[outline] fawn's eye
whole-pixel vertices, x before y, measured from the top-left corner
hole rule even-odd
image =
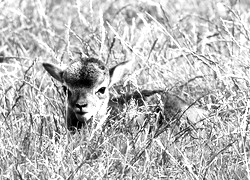
[[[65,94],[66,95],[70,96],[71,95],[71,91],[65,86],[62,86],[63,90]]]
[[[65,95],[67,91],[67,87],[66,86],[62,86],[64,94],[65,92]]]
[[[104,94],[106,89],[106,87],[101,87],[97,92],[97,93]]]

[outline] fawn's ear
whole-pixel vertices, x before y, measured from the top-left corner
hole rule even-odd
[[[54,78],[62,83],[63,83],[63,77],[62,79],[63,71],[62,69],[57,67],[54,65],[47,63],[43,63],[43,66],[48,73]]]
[[[110,87],[114,84],[120,81],[124,75],[129,73],[130,72],[134,69],[133,66],[134,65],[133,61],[126,61],[124,62],[123,62],[113,67],[109,70],[110,76],[110,80],[109,87]]]

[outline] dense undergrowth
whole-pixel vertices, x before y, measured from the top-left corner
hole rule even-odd
[[[0,140],[0,179],[198,179],[246,179],[250,176],[249,159],[249,86],[250,48],[249,43],[250,31],[250,3],[246,1],[220,0],[210,1],[188,0],[149,1],[118,0],[92,1],[78,0],[73,1],[53,0],[2,0],[0,4]],[[157,114],[146,107],[139,107],[133,100],[116,114],[111,113],[105,122],[99,127],[87,128],[73,135],[65,129],[65,98],[62,93],[60,84],[51,79],[42,67],[41,62],[48,62],[58,64],[68,64],[71,60],[80,56],[84,57],[93,56],[103,60],[109,67],[126,60],[135,60],[138,64],[135,70],[118,85],[112,89],[112,94],[147,89],[160,89],[179,95],[188,102],[205,110],[209,113],[202,123],[202,128],[168,126],[160,133],[156,133]],[[136,121],[147,122],[143,124]]]

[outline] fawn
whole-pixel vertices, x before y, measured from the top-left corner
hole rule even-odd
[[[75,129],[79,129],[94,117],[98,117],[100,118],[106,115],[108,105],[112,105],[110,102],[109,88],[116,83],[127,73],[133,69],[133,61],[126,61],[119,64],[110,69],[100,60],[93,58],[80,58],[73,61],[66,69],[62,69],[54,65],[47,63],[42,63],[47,72],[54,78],[63,84],[63,89],[68,98],[67,120],[67,128],[70,130]],[[145,101],[152,95],[159,93],[165,98],[163,98],[164,104],[163,111],[165,118],[170,119],[176,113],[183,113],[192,121],[196,121],[204,117],[200,112],[205,112],[198,108],[190,107],[183,100],[174,95],[161,91],[153,91],[147,90],[140,93],[135,93],[127,97]]]

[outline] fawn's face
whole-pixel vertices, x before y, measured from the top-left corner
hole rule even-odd
[[[72,62],[64,71],[50,64],[44,64],[45,69],[49,72],[51,76],[63,83],[63,89],[67,97],[68,101],[68,108],[75,113],[77,119],[82,122],[87,121],[93,117],[99,115],[105,115],[109,99],[109,91],[110,77],[108,69],[103,62],[93,58],[87,59],[82,59]]]
[[[87,58],[85,59],[79,59],[73,62],[65,69],[61,69],[51,64],[47,63],[43,63],[44,68],[47,70],[50,75],[62,83],[64,91],[68,99],[68,107],[69,111],[73,112],[76,117],[78,121],[85,122],[89,120],[93,117],[105,115],[107,108],[109,100],[109,87],[113,84],[119,81],[125,73],[131,70],[133,63],[129,61],[123,62],[110,69],[107,68],[103,62],[94,58]]]
[[[64,92],[65,92],[68,98],[68,107],[72,109],[79,121],[87,121],[93,117],[99,115],[105,115],[107,106],[109,99],[109,93],[108,88],[110,80],[109,71],[105,65],[101,61],[94,59],[89,59],[86,61],[78,61],[74,62],[65,70],[62,75]]]

